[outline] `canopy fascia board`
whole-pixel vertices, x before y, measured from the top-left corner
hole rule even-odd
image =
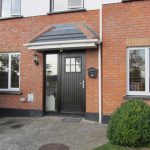
[[[71,49],[78,48],[76,49],[85,48],[97,48],[97,45],[101,44],[100,43],[98,39],[93,39],[89,40],[78,40],[64,41],[48,42],[44,42],[34,43],[24,44],[24,46],[28,47],[29,50],[38,50],[36,51],[42,50],[42,51],[50,49],[56,50],[59,49]]]

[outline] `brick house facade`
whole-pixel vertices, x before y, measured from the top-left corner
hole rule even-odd
[[[47,96],[50,104],[54,99],[56,92],[47,91],[47,80],[49,80],[49,83],[54,84],[46,74],[46,63],[48,55],[55,56],[52,54],[57,54],[58,56],[57,66],[60,66],[57,70],[59,73],[57,86],[55,86],[58,90],[58,94],[57,101],[60,103],[54,106],[58,108],[58,114],[67,108],[67,113],[72,109],[71,114],[79,114],[80,106],[76,103],[80,103],[79,99],[86,99],[83,105],[84,109],[81,114],[92,120],[99,120],[105,123],[113,112],[124,102],[128,99],[133,98],[138,98],[143,99],[146,103],[150,104],[150,92],[149,77],[150,67],[149,63],[150,57],[150,34],[149,30],[150,16],[150,8],[149,10],[150,1],[131,1],[124,3],[120,0],[112,0],[106,4],[102,4],[102,9],[84,10],[86,9],[65,12],[51,13],[44,15],[35,15],[26,17],[0,18],[0,56],[3,54],[20,53],[20,89],[15,91],[3,90],[0,89],[0,115],[19,116],[41,116],[46,114]],[[52,71],[48,70],[52,78],[56,81],[56,74],[52,76]],[[74,67],[79,67],[77,72],[70,70]],[[71,103],[69,108],[67,99],[70,99]],[[88,69],[92,69],[96,69],[91,71],[91,78]],[[93,73],[98,75],[92,78]],[[71,81],[78,81],[79,78],[80,82],[76,83]],[[34,61],[38,60],[38,66]],[[76,62],[72,64],[72,60],[76,60]],[[79,77],[79,73],[84,73]],[[74,100],[76,96],[80,96],[75,100]],[[0,61],[0,67],[3,65]],[[66,69],[69,65],[69,71]],[[7,72],[8,68],[3,70]],[[53,87],[48,87],[54,90]],[[78,55],[82,57],[81,60]]]
[[[132,97],[145,99],[145,103],[146,102],[150,104],[149,97],[144,95],[143,96],[139,95],[137,96],[136,94],[131,96],[127,92],[127,60],[127,52],[130,47],[134,49],[141,47],[148,47],[150,44],[149,40],[150,34],[149,22],[150,20],[150,8],[149,10],[150,1],[136,1],[132,2],[122,3],[109,4],[103,5],[103,36],[102,59],[102,76],[103,76],[102,80],[102,84],[103,88],[102,89],[103,97],[102,95],[103,103],[103,116],[111,115],[111,113],[127,99]]]
[[[16,18],[9,20],[0,20],[0,53],[11,53],[16,52],[20,53],[20,92],[9,92],[1,91],[0,98],[0,107],[3,113],[7,111],[10,112],[8,115],[13,115],[14,110],[21,112],[17,115],[21,115],[22,112],[24,113],[22,115],[42,115],[44,110],[43,104],[44,102],[44,96],[43,92],[44,88],[44,75],[43,77],[44,71],[44,53],[40,52],[37,52],[38,57],[39,61],[39,65],[37,66],[33,63],[34,57],[34,50],[28,50],[28,48],[22,45],[29,42],[32,39],[39,33],[49,26],[55,24],[61,24],[70,23],[83,22],[89,26],[99,35],[99,10],[90,10],[92,11],[75,12],[71,13],[51,14],[52,15],[39,16],[24,18]],[[86,65],[86,108],[85,112],[90,114],[94,114],[97,118],[98,114],[98,78],[94,79],[89,78],[87,72],[87,68],[94,67],[98,69],[98,49],[85,49]],[[29,92],[34,94],[34,101],[29,103],[28,99],[27,101]],[[25,102],[21,102],[20,98],[25,98]]]

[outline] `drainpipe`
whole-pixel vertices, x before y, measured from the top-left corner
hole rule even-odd
[[[99,73],[99,123],[102,123],[102,65],[101,67],[102,63],[101,65],[102,51],[102,43],[101,45],[102,41],[102,0],[100,2],[100,16],[99,14],[100,18],[100,44],[98,48],[98,59]]]

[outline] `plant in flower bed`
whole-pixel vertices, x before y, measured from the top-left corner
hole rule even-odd
[[[134,147],[142,147],[146,146],[150,144],[150,106],[149,106],[142,101],[138,100],[130,100],[125,103],[113,113],[108,125],[107,134],[107,136],[111,143],[116,145]]]

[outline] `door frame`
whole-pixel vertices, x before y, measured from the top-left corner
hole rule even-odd
[[[44,85],[43,90],[43,111],[44,115],[47,114],[47,115],[56,114],[56,115],[60,114],[61,110],[61,90],[62,80],[61,76],[62,70],[62,55],[64,52],[68,52],[69,54],[69,51],[68,50],[61,52],[59,51],[61,50],[56,50],[58,51],[54,51],[48,52],[50,51],[45,51],[43,54],[43,87]],[[46,105],[45,107],[46,103],[46,55],[48,55],[49,54],[57,54],[58,56],[58,61],[57,59],[58,65],[58,87],[57,91],[58,93],[57,98],[58,96],[57,112],[49,111],[48,113],[46,110]],[[84,96],[84,114],[86,111],[86,50],[82,49],[84,50],[71,50],[70,53],[78,53],[76,52],[80,53],[80,52],[84,54],[84,63],[83,61],[85,67],[83,71],[84,71],[85,86],[84,91],[85,89]]]

